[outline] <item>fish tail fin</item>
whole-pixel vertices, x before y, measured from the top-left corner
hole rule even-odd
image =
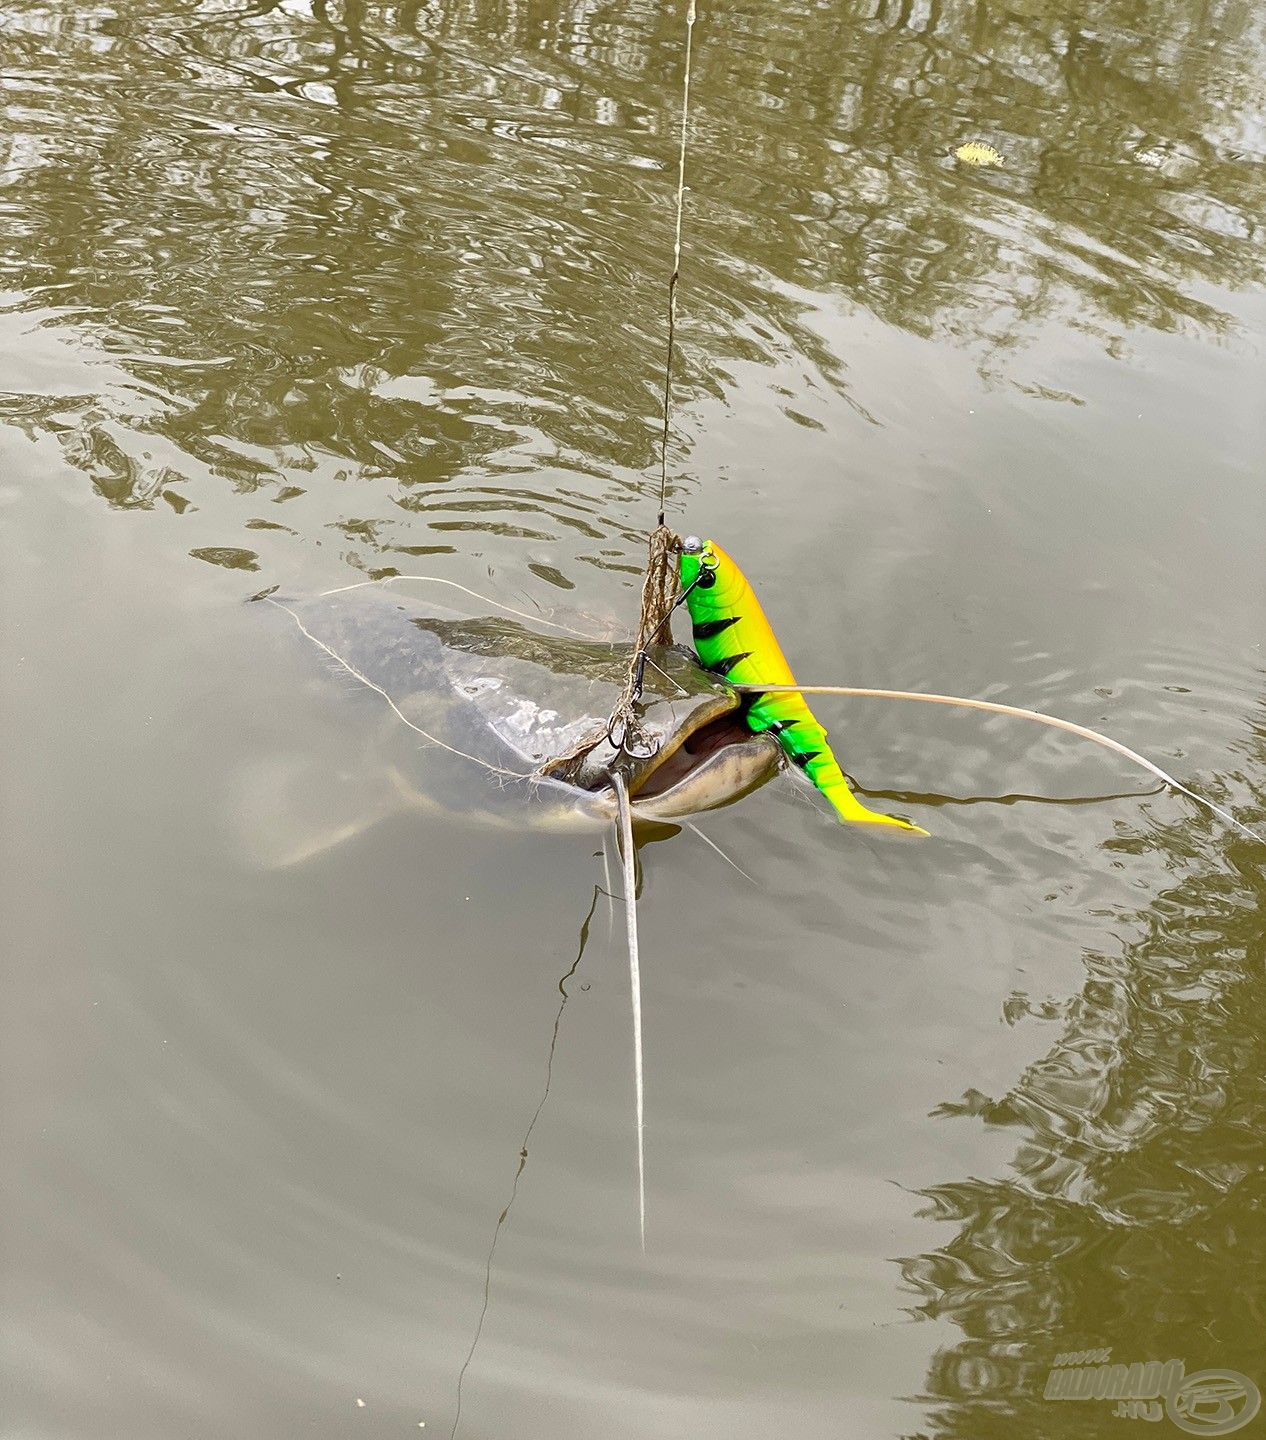
[[[834,809],[841,823],[862,823],[895,827],[920,836],[928,836],[929,832],[910,821],[870,810],[858,800],[846,782],[842,781],[821,789]]]

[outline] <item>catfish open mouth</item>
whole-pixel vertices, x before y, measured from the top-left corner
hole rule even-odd
[[[780,767],[782,752],[770,736],[754,735],[745,724],[738,695],[731,691],[718,691],[712,702],[700,705],[681,723],[667,733],[658,752],[646,764],[630,788],[630,800],[635,813],[646,819],[671,820],[731,803],[769,779]]]
[[[634,814],[642,819],[670,821],[732,802],[773,776],[780,766],[781,751],[772,736],[753,734],[746,725],[741,697],[698,666],[695,658],[675,648],[655,649],[656,682],[649,682],[639,714],[641,735],[628,752],[618,748],[604,729],[574,750],[542,765],[542,775],[588,792],[605,810],[613,798],[612,774],[617,765],[624,775]],[[650,754],[642,749],[649,742]]]
[[[746,725],[735,707],[692,728],[683,727],[655,758],[657,763],[647,768],[630,797],[638,801],[646,801],[665,794],[680,784],[709,760],[729,746],[748,745],[756,739]]]

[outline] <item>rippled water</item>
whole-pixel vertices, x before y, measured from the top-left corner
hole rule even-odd
[[[921,845],[835,826],[786,779],[701,823],[755,884],[687,833],[645,849],[641,911],[647,1058],[648,1249],[638,1250],[626,961],[605,900],[601,837],[517,829],[478,780],[456,814],[383,806],[382,710],[247,596],[274,584],[295,595],[391,573],[438,575],[531,607],[632,620],[654,495],[684,29],[678,9],[639,3],[164,3],[0,5],[0,468],[4,626],[4,1435],[29,1437],[449,1434],[463,1360],[461,1434],[471,1437],[1042,1436],[1124,1434],[1108,1403],[1042,1399],[1053,1357],[1082,1348],[1242,1371],[1265,1389],[1266,886],[1261,850],[1105,758],[1011,723],[867,702],[821,702],[844,762],[863,788],[933,831]],[[1261,825],[1265,798],[1266,262],[1266,23],[1248,0],[1056,7],[752,0],[699,13],[669,521],[719,539],[746,567],[803,679],[990,695],[1105,728]],[[998,147],[1001,169],[966,170],[951,151],[973,137]]]

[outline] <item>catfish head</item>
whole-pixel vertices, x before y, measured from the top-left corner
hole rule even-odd
[[[675,647],[651,647],[636,728],[611,736],[604,727],[586,738],[572,752],[547,761],[541,767],[542,776],[573,786],[593,796],[593,804],[602,814],[614,814],[613,773],[618,770],[625,778],[635,819],[668,823],[734,802],[772,777],[780,766],[780,748],[769,735],[753,735],[744,722],[741,696],[702,670],[691,655]]]
[[[743,722],[740,697],[677,648],[652,648],[646,670],[638,742],[619,749],[607,738],[608,719],[621,693],[632,647],[566,631],[551,635],[508,616],[465,615],[434,602],[437,588],[399,580],[361,583],[304,599],[261,596],[289,619],[311,656],[350,694],[363,686],[354,724],[331,738],[328,756],[303,748],[252,767],[233,802],[252,850],[270,865],[296,863],[356,835],[402,808],[425,808],[504,826],[565,827],[608,821],[615,813],[614,771],[623,773],[638,820],[669,823],[730,803],[773,776],[781,765],[781,750],[770,736],[752,734]]]

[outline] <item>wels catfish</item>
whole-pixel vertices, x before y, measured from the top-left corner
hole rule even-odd
[[[329,667],[373,693],[364,698],[383,712],[389,793],[365,796],[359,820],[319,823],[324,839],[267,844],[273,864],[293,863],[348,837],[405,805],[458,812],[495,823],[567,828],[609,823],[617,813],[611,770],[619,761],[636,819],[669,824],[732,802],[775,775],[782,754],[773,737],[753,734],[743,722],[739,695],[701,669],[692,655],[672,647],[651,647],[640,710],[644,737],[635,754],[621,756],[606,733],[609,715],[621,691],[632,645],[587,638],[543,617],[525,625],[513,612],[469,616],[434,603],[435,585],[399,578],[362,583],[301,600],[265,595]],[[290,778],[287,796],[279,796],[276,778],[256,790],[254,809],[276,829],[288,802],[307,803],[316,777]]]

